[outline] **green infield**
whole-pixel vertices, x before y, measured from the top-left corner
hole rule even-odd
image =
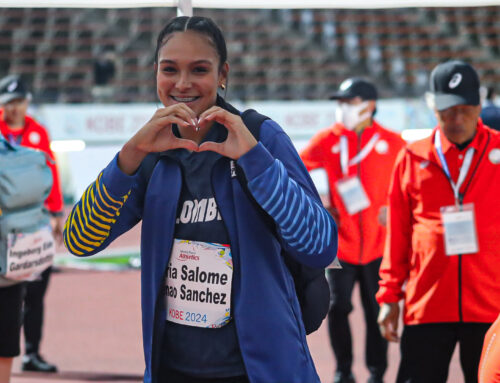
[[[83,269],[108,270],[120,270],[140,268],[140,253],[132,252],[133,253],[102,255],[91,257],[76,257],[68,255],[57,255],[55,259],[54,264],[59,267],[63,267]]]

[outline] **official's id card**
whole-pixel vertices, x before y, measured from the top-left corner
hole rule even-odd
[[[340,180],[336,184],[337,190],[340,195],[344,205],[347,211],[351,216],[369,207],[370,203],[369,199],[364,189],[360,180],[357,176],[354,176]]]
[[[444,231],[444,238],[446,255],[452,255],[476,253],[479,251],[478,244],[476,227],[474,209],[474,204],[471,203],[459,206],[449,206],[441,207],[441,214]]]

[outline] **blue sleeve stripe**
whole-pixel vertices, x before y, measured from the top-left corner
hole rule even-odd
[[[296,245],[300,244],[300,239],[298,238],[296,238],[296,233],[301,232],[303,227],[306,225],[305,221],[303,220],[301,220],[301,222],[297,230],[291,231],[284,231],[282,232],[284,236],[286,236],[290,241]]]
[[[302,217],[303,211],[304,197],[306,197],[302,194],[297,194],[298,196],[298,202],[296,208],[295,206],[296,217],[294,221],[289,227],[287,231],[292,233],[294,232],[298,232],[302,229],[303,225],[305,222]]]
[[[285,191],[285,201],[280,212],[276,214],[276,220],[281,222],[284,224],[289,216],[293,206],[296,199],[297,194],[295,193],[289,193]],[[292,181],[293,183],[293,180],[289,180]],[[289,201],[292,200],[292,202]]]
[[[325,218],[323,214],[322,213],[319,217],[318,222],[317,220],[315,230],[320,236],[323,232],[324,227],[325,229],[325,225],[324,218]],[[314,250],[317,251],[321,252],[323,249],[324,248],[323,241],[319,241],[315,243]]]
[[[292,216],[294,217],[296,216],[292,215],[293,211],[294,211],[293,207],[295,204],[297,199],[297,195],[295,194],[293,194],[291,203],[289,204],[288,213],[286,217],[282,220],[282,222],[284,226],[288,225],[289,221]]]
[[[263,208],[276,222],[284,240],[293,248],[310,255],[323,251],[331,243],[332,223],[323,207],[309,197],[295,181],[289,178],[286,170],[282,163],[276,159],[272,165],[256,178],[249,182],[248,186],[257,201]]]
[[[109,195],[104,184],[102,182],[102,172],[96,181],[89,186],[83,194],[81,199],[74,207],[65,225],[64,234],[63,238],[66,246],[71,253],[78,255],[83,255],[99,248],[109,235],[121,208],[128,197],[129,192],[124,196],[120,197],[121,201],[119,201]]]
[[[272,203],[272,207],[269,209],[268,214],[274,217],[280,215],[283,210],[286,209],[286,204],[282,202],[284,197],[282,193],[277,196],[278,200]],[[277,210],[280,209],[281,207],[281,209],[280,213],[276,213]]]
[[[283,226],[288,228],[287,229],[287,230],[291,230],[296,224],[300,217],[297,213],[299,209],[300,203],[300,197],[298,194],[294,194],[293,205],[292,203],[291,210],[290,208],[292,214],[293,220],[289,223],[285,221],[283,221]]]
[[[278,193],[278,188],[273,188],[275,189],[263,189],[263,192],[272,193],[270,194],[272,195],[268,196],[263,195],[262,197],[265,197],[265,201],[266,201],[262,206],[266,212],[269,207],[268,205],[270,205],[275,197]],[[274,174],[270,174],[269,176],[272,177],[276,177],[278,178],[278,182],[280,182],[281,175],[277,172],[275,170]],[[268,169],[272,169],[272,167]]]

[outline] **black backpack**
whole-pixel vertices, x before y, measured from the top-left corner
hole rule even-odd
[[[285,251],[282,249],[282,255],[287,266],[293,278],[296,292],[301,309],[304,326],[307,335],[317,330],[328,313],[330,305],[330,292],[324,268],[313,268],[300,263]],[[261,126],[263,122],[269,118],[256,112],[255,110],[250,109],[243,112],[241,116],[245,124],[255,138],[259,140]],[[271,230],[276,231],[276,226],[274,220],[262,208],[255,200],[248,189],[246,179],[243,171],[237,166],[236,176],[248,197],[263,216],[267,225],[269,226]],[[146,179],[149,180],[154,169],[160,157],[160,153],[151,153],[144,160],[141,166]],[[227,103],[224,108],[235,114],[238,112]]]

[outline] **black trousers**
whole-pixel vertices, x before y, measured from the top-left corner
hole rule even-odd
[[[42,332],[44,315],[44,298],[50,278],[52,268],[50,267],[41,274],[41,279],[26,283],[26,294],[24,300],[24,308],[23,325],[25,340],[25,353],[27,354],[39,352],[39,348],[42,336]]]
[[[25,283],[19,283],[8,287],[0,287],[0,357],[7,358],[18,356],[20,352],[20,335],[22,323],[22,304],[25,293]]]
[[[491,323],[433,323],[418,325],[408,325],[404,327],[400,345],[401,351],[401,360],[398,373],[397,383],[446,383],[450,361],[457,343],[460,347],[460,362],[466,383],[478,383],[478,370],[484,337]]]
[[[348,317],[353,308],[351,301],[354,284],[359,281],[361,300],[364,312],[366,327],[365,362],[372,376],[383,377],[387,367],[387,341],[381,336],[377,321],[379,306],[375,299],[375,295],[378,289],[379,278],[378,274],[381,258],[365,265],[355,265],[340,261],[343,269],[328,269],[328,276],[331,292],[331,307],[328,318],[330,339],[337,363],[337,370],[348,375],[351,371],[353,357],[351,332]]]

